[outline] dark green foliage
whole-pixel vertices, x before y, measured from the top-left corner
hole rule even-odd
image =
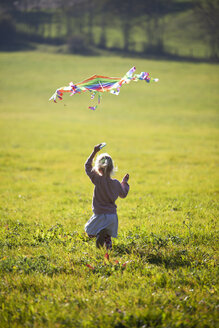
[[[212,60],[218,60],[218,4],[217,0],[205,0],[201,1],[191,0],[180,1],[174,0],[169,1],[161,0],[128,0],[124,1],[106,0],[99,1],[95,0],[82,0],[78,1],[67,1],[63,3],[59,1],[39,2],[38,4],[24,1],[3,1],[0,24],[1,42],[1,48],[7,47],[12,49],[31,46],[39,44],[57,45],[56,51],[68,52],[78,54],[102,54],[102,49],[119,52],[123,54],[133,54],[144,57],[162,56],[169,58],[193,60],[209,58],[208,48],[211,52],[210,56]]]
[[[67,43],[69,52],[71,53],[80,54],[89,54],[90,51],[88,45],[86,37],[83,35],[74,35],[69,38]]]
[[[7,15],[4,15],[0,14],[0,49],[6,49],[6,47],[13,46],[14,42],[15,44],[16,34],[16,27],[14,22],[11,16]]]

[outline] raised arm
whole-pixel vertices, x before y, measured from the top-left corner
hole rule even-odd
[[[95,146],[93,151],[88,158],[85,164],[85,171],[86,173],[94,184],[95,184],[96,177],[99,175],[91,169],[94,167],[92,166],[93,160],[95,156],[100,150],[100,148],[101,144],[98,144],[100,145]]]

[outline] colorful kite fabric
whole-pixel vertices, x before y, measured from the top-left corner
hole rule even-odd
[[[100,102],[100,93],[105,92],[109,92],[115,95],[119,95],[121,86],[124,84],[127,84],[133,81],[145,80],[147,82],[153,81],[157,82],[159,79],[153,79],[149,77],[149,73],[143,72],[139,74],[134,74],[136,68],[134,67],[127,72],[123,78],[119,78],[107,77],[98,75],[94,75],[87,79],[81,82],[74,84],[70,81],[69,86],[62,87],[56,90],[56,91],[49,100],[53,100],[56,104],[56,98],[62,99],[64,93],[70,93],[70,96],[75,95],[73,94],[89,91],[92,93],[91,96],[92,100],[98,94],[98,105]],[[97,105],[93,107],[91,105],[88,109],[95,110],[97,107]]]

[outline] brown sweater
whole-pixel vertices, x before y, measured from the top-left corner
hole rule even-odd
[[[94,214],[117,214],[117,207],[115,202],[118,197],[125,198],[129,191],[129,184],[123,180],[121,184],[118,180],[103,176],[99,175],[96,171],[92,170],[92,166],[93,156],[91,155],[87,160],[85,164],[85,171],[95,186],[93,195],[92,208]]]

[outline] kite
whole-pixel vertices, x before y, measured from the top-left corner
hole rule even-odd
[[[70,97],[77,93],[80,94],[87,91],[91,92],[91,100],[98,94],[98,105],[100,102],[101,93],[105,92],[109,92],[115,95],[119,95],[121,86],[129,83],[132,81],[136,81],[143,80],[147,82],[153,81],[157,82],[158,79],[151,78],[147,72],[142,72],[139,74],[134,74],[136,68],[132,67],[125,75],[124,77],[120,78],[109,77],[98,75],[94,75],[87,79],[81,82],[75,84],[72,82],[69,83],[69,86],[65,86],[58,89],[55,92],[49,100],[53,100],[56,103],[57,98],[61,100],[63,99],[63,93],[70,93]],[[96,106],[91,106],[87,108],[94,110],[97,108],[97,104]]]

